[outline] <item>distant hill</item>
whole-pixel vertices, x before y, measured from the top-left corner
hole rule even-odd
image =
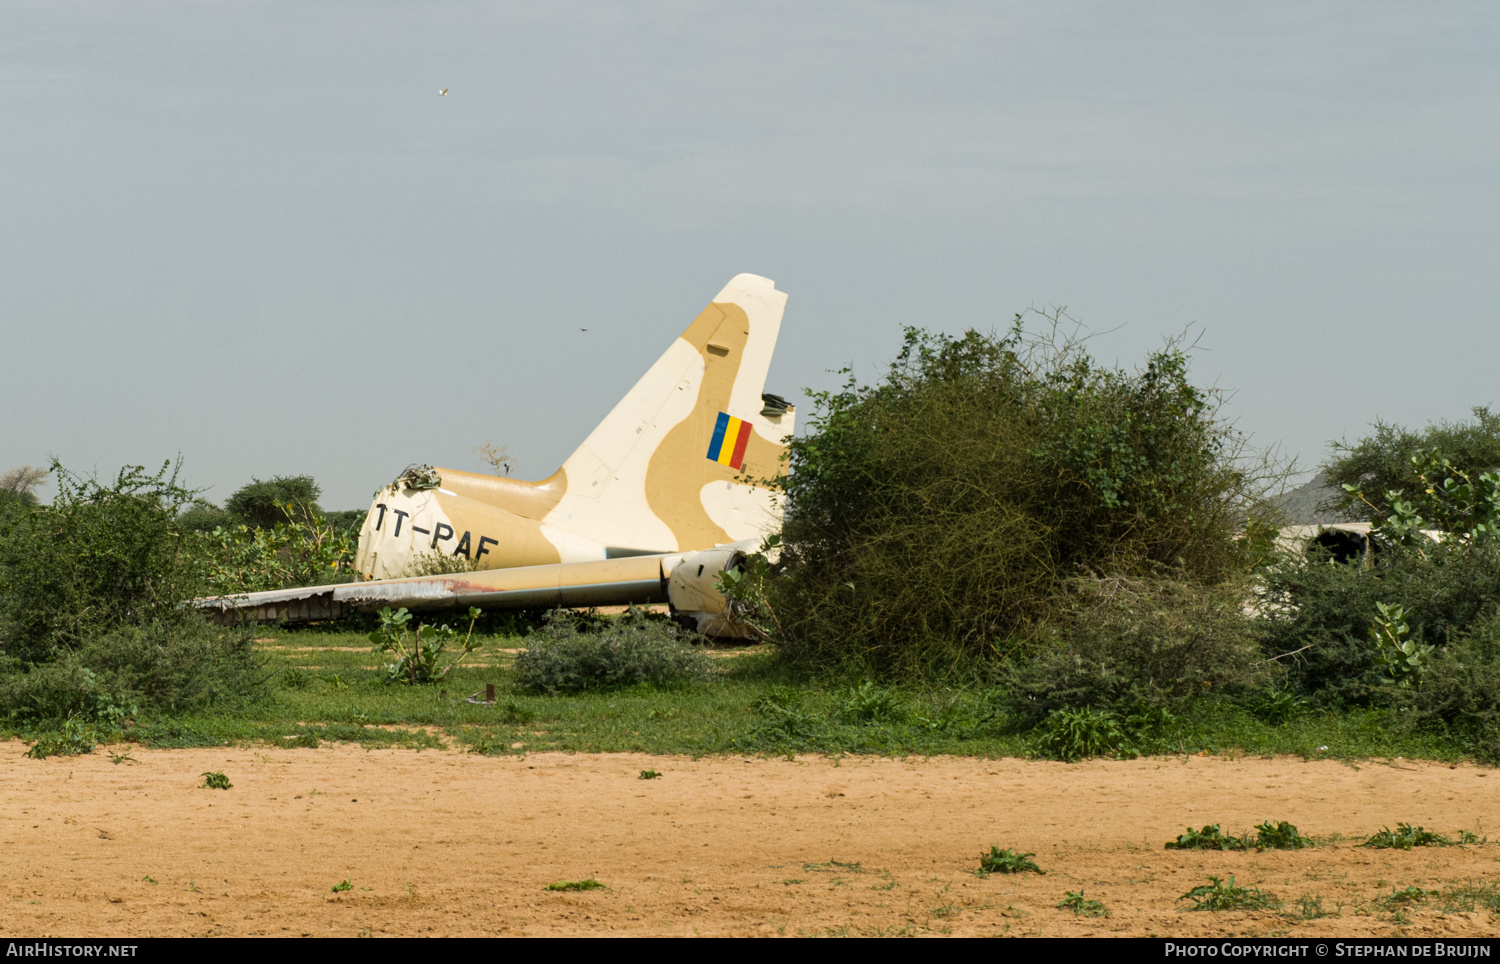
[[[1306,483],[1283,494],[1275,502],[1286,515],[1288,523],[1309,524],[1357,521],[1339,513],[1319,510],[1319,505],[1336,494],[1327,484],[1325,473],[1320,472]]]

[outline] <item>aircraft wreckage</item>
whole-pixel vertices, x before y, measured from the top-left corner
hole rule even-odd
[[[781,457],[794,428],[795,408],[764,389],[787,297],[769,279],[742,273],[729,282],[551,477],[529,482],[424,465],[407,471],[376,494],[360,533],[355,565],[366,581],[212,598],[198,602],[227,620],[303,621],[334,618],[349,611],[399,605],[415,611],[463,608],[508,609],[668,603],[680,620],[711,636],[743,636],[715,582],[781,524],[769,490],[754,483],[786,471]],[[453,567],[467,571],[409,575]]]

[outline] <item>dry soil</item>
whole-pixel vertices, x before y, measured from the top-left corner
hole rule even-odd
[[[1435,897],[1397,913],[1380,898],[1409,885],[1431,890],[1500,881],[1500,844],[1392,851],[1355,846],[1380,826],[1406,822],[1444,831],[1500,829],[1500,773],[1470,766],[1425,763],[1183,758],[1065,764],[1015,760],[846,758],[758,759],[553,754],[494,759],[451,751],[365,750],[361,748],[162,750],[118,746],[88,756],[30,761],[21,742],[0,742],[0,933],[25,936],[630,934],[651,935],[947,934],[1298,935],[1490,935],[1498,930],[1488,912],[1445,912]],[[1184,827],[1215,823],[1237,832],[1268,818],[1289,820],[1323,843],[1299,852],[1199,853],[1163,850]],[[1285,902],[1280,912],[1192,912],[1178,897],[1211,875],[1265,890]],[[974,876],[980,854],[993,844],[1031,852],[1046,874]],[[1080,917],[1056,906],[1066,892],[1103,901],[1109,917]],[[547,884],[593,878],[605,886],[584,892],[547,891]],[[205,771],[221,771],[234,783],[228,791],[201,788]]]

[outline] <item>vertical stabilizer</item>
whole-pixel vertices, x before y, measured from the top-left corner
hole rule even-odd
[[[769,279],[742,273],[729,282],[550,478],[536,483],[426,467],[409,471],[377,494],[361,533],[357,566],[366,574],[381,579],[413,574],[413,568],[442,571],[441,558],[461,556],[478,567],[504,568],[594,561],[633,555],[693,550],[760,537],[780,527],[770,492],[759,483],[782,474],[785,443],[794,430],[794,409],[778,396],[765,394],[765,384],[787,298]]]
[[[772,404],[762,397],[787,297],[769,279],[743,273],[733,278],[676,340],[563,465],[568,481],[567,494],[546,518],[548,524],[604,541],[606,545],[658,551],[698,548],[758,536],[778,527],[767,491],[746,483],[779,475],[785,439],[793,432],[794,413],[789,406]]]

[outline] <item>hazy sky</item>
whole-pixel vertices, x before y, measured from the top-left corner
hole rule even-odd
[[[1128,366],[1187,326],[1202,335],[1194,376],[1235,392],[1227,412],[1256,439],[1316,464],[1330,439],[1358,435],[1377,417],[1418,426],[1499,401],[1500,7],[1492,3],[562,3],[9,3],[0,8],[0,470],[57,455],[66,466],[103,472],[183,455],[186,478],[218,501],[254,475],[313,473],[330,508],[358,507],[410,462],[478,469],[475,444],[507,444],[524,479],[548,475],[733,274],[770,276],[790,298],[768,389],[803,403],[802,389],[832,387],[843,365],[872,380],[892,357],[906,323],[948,331],[1005,326],[1015,311],[1058,304],[1102,335],[1095,354]]]

